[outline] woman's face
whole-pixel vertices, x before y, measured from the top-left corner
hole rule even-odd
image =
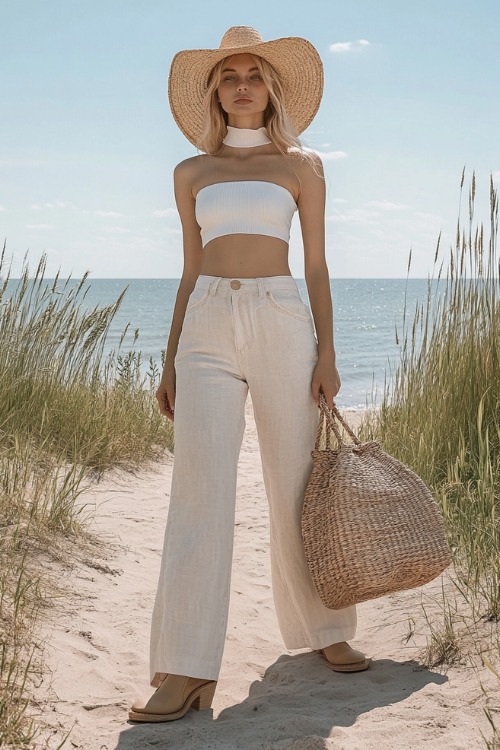
[[[225,62],[222,69],[220,82],[217,91],[221,106],[228,115],[229,124],[237,124],[238,118],[245,118],[258,126],[263,124],[263,115],[269,100],[269,92],[261,76],[254,56],[249,53],[231,55]]]

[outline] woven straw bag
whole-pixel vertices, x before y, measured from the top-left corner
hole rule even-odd
[[[320,599],[327,608],[338,609],[397,591],[417,587],[437,577],[452,562],[440,509],[426,485],[413,471],[386,453],[375,441],[361,443],[335,408],[329,410],[322,392],[320,398],[320,416],[315,446],[312,452],[313,468],[307,485],[302,513],[302,535],[307,562]],[[337,421],[353,441],[353,446],[344,442]],[[326,450],[319,450],[322,430],[326,428]],[[338,443],[334,451],[330,443],[332,432]]]

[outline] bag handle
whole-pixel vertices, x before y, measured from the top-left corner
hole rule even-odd
[[[345,444],[337,423],[338,421],[345,431],[350,437],[355,445],[360,445],[361,442],[341,415],[334,402],[331,410],[327,404],[326,399],[322,391],[320,391],[319,398],[320,418],[318,424],[315,447],[318,451],[322,432],[324,427],[326,430],[326,449],[330,451],[330,442],[331,432],[333,431],[339,445]]]

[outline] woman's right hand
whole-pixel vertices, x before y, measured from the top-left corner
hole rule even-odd
[[[176,376],[174,364],[170,366],[165,365],[160,383],[156,393],[156,398],[158,402],[161,413],[171,420],[174,421],[175,391]]]

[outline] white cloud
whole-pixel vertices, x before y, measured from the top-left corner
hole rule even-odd
[[[353,42],[348,42],[340,43],[340,42],[329,45],[329,51],[335,53],[339,53],[348,52],[352,50],[353,46]]]
[[[333,53],[344,53],[359,50],[368,46],[370,46],[370,41],[363,39],[355,41],[341,42],[334,43],[329,46],[329,51]]]
[[[438,215],[432,213],[426,212],[416,211],[414,215],[419,221],[423,221],[440,225],[444,223],[448,223],[446,219]]]
[[[347,152],[339,150],[337,151],[331,151],[323,152],[318,150],[314,150],[317,155],[321,157],[321,159],[327,161],[343,159],[348,157],[349,155]]]
[[[47,202],[43,204],[32,204],[31,207],[32,210],[40,210],[43,208],[50,208],[48,209],[57,208],[67,208],[71,205],[69,202],[57,201],[52,202]]]
[[[5,211],[9,210],[5,207],[6,206],[1,205],[0,206],[0,212]]]
[[[168,216],[177,216],[178,211],[174,208],[166,208],[168,209],[160,210],[156,210],[152,212],[152,215],[156,217],[160,217],[160,218]]]
[[[93,213],[98,216],[107,217],[123,217],[124,215],[123,213],[111,211],[98,210],[94,210]]]
[[[47,208],[67,208],[70,204],[66,202],[59,201],[55,201],[55,202],[50,203],[46,203],[43,205]]]
[[[493,182],[500,182],[500,171],[494,171],[493,173],[492,171],[492,176]]]
[[[369,224],[373,224],[375,220],[380,219],[380,212],[360,208],[355,208],[348,211],[342,212],[335,212],[333,217],[329,218],[330,221],[352,223]]]
[[[116,233],[114,234],[123,233],[129,233],[131,229],[121,227],[109,226],[101,228],[103,232],[104,231],[108,233]]]
[[[332,202],[335,203],[344,204],[348,202],[346,199],[340,198],[334,198]]]
[[[45,224],[25,224],[26,228],[31,229],[43,229],[41,230],[50,229],[54,229],[53,225]]]

